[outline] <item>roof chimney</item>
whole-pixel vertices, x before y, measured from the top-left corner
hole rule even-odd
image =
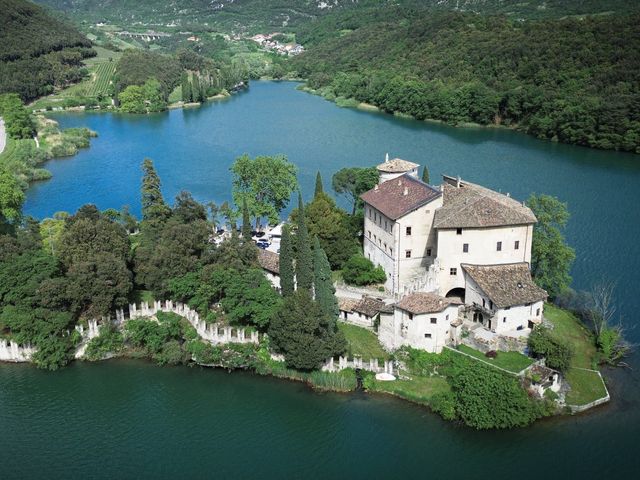
[[[405,186],[403,194],[405,196],[409,195],[408,194],[408,187]]]

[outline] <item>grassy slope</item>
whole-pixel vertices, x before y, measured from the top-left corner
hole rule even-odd
[[[360,356],[365,362],[372,358],[377,358],[381,360],[387,359],[388,355],[383,349],[378,340],[377,336],[371,331],[357,326],[339,322],[338,326],[345,336],[348,343],[348,350],[349,356]]]
[[[574,350],[574,356],[572,362],[572,367],[565,375],[566,380],[572,388],[565,399],[567,403],[573,405],[584,405],[604,396],[606,392],[600,376],[594,372],[580,368],[593,369],[596,362],[597,352],[591,332],[571,313],[549,304],[545,306],[545,317],[554,325],[553,334],[556,338],[568,342]]]
[[[488,358],[483,353],[465,345],[461,345],[457,348],[462,352],[468,354],[485,362],[515,373],[519,372],[526,368],[533,363],[534,360],[518,352],[498,352],[497,358]]]

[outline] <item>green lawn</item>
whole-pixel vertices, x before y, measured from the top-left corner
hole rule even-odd
[[[458,350],[488,363],[512,372],[514,373],[518,373],[532,364],[534,360],[518,352],[498,352],[496,358],[489,358],[483,353],[465,345],[459,345]]]
[[[603,397],[607,394],[603,383],[600,377],[596,372],[588,370],[570,369],[565,375],[565,380],[570,384],[571,388],[566,397],[566,403],[570,405],[584,405]]]
[[[390,393],[417,403],[428,405],[430,400],[435,394],[450,391],[450,387],[445,378],[436,376],[430,377],[425,377],[412,375],[410,380],[380,381],[373,380],[370,391]]]
[[[545,318],[551,322],[554,326],[552,333],[556,338],[567,342],[573,347],[574,355],[572,366],[593,369],[596,356],[596,348],[590,331],[583,325],[581,321],[568,311],[560,309],[550,304],[545,304],[544,313]]]
[[[372,358],[377,358],[381,360],[387,359],[388,355],[381,346],[376,335],[371,331],[364,328],[339,322],[338,326],[345,336],[348,343],[348,352],[350,357],[355,356],[361,356],[365,362]]]

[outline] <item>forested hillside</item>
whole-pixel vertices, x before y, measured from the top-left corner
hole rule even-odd
[[[64,86],[80,80],[82,76],[82,59],[96,54],[90,49],[91,45],[88,39],[73,27],[47,14],[42,8],[24,0],[0,0],[0,93],[11,92],[17,93],[26,101],[51,92],[55,86]]]
[[[374,104],[389,112],[403,112],[419,119],[432,118],[455,124],[469,122],[512,125],[539,137],[598,148],[640,151],[640,15],[600,16],[574,19],[515,22],[503,16],[483,16],[453,12],[435,14],[395,7],[391,9],[328,16],[299,30],[297,39],[307,46],[307,52],[293,60],[293,69],[301,76],[309,79],[309,85],[330,97],[340,96]]]

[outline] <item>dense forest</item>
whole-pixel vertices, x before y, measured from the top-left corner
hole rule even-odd
[[[419,119],[435,119],[454,124],[470,122],[514,126],[538,137],[598,148],[640,152],[640,29],[640,15],[591,17],[576,19],[514,22],[503,16],[482,16],[460,13],[425,14],[397,7],[393,13],[379,10],[329,16],[300,30],[297,39],[309,47],[307,52],[293,60],[293,71],[309,80],[309,86],[329,97],[345,97],[376,105],[388,112],[401,112]]]
[[[95,54],[88,39],[73,27],[47,14],[42,8],[23,0],[0,0],[0,93],[10,92],[19,94],[25,102],[52,92],[55,87],[61,87],[79,81],[83,75],[82,60]]]

